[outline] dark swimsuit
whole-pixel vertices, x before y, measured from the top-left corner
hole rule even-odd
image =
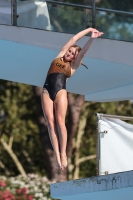
[[[43,87],[43,88],[47,90],[52,101],[54,101],[58,92],[62,89],[66,89],[66,79],[70,77],[71,75],[71,70],[70,63],[65,63],[61,58],[57,58],[52,62],[47,75],[45,83]]]

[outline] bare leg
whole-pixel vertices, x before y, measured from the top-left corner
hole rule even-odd
[[[65,167],[67,166],[66,148],[67,142],[67,132],[65,124],[65,119],[67,108],[68,103],[67,98],[67,94],[66,90],[63,89],[58,92],[55,100],[54,103],[55,112],[57,125],[58,126],[59,140],[60,149],[61,161],[62,166]]]
[[[50,98],[49,95],[48,95],[46,90],[43,90],[42,97],[42,105],[45,118],[46,118],[47,124],[49,135],[51,142],[52,145],[55,152],[55,153],[57,160],[58,165],[60,169],[62,169],[61,165],[60,154],[59,148],[58,137],[57,132],[55,126],[54,108],[53,102]]]

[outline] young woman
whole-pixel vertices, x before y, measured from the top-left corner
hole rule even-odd
[[[45,83],[43,87],[42,100],[42,105],[45,118],[46,118],[48,130],[51,142],[56,156],[58,166],[62,171],[67,165],[66,149],[67,141],[67,133],[65,125],[65,119],[67,108],[67,103],[68,105],[67,99],[66,82],[67,78],[70,78],[75,72],[80,65],[83,58],[86,52],[87,52],[91,45],[94,38],[96,38],[100,37],[103,33],[98,31],[98,30],[92,28],[88,28],[84,30],[73,36],[63,47],[57,56],[52,62],[47,75]],[[75,45],[76,42],[88,33],[91,32],[91,36],[87,43],[86,43],[82,49],[79,46]]]

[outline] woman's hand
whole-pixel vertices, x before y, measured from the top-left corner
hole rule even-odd
[[[97,31],[99,30],[93,29],[92,30],[91,38],[97,38],[103,35],[105,33],[101,32]]]

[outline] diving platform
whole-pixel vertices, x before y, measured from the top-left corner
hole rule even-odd
[[[81,65],[74,76],[67,81],[67,91],[73,93],[85,95],[86,101],[91,101],[102,102],[111,101],[126,100],[133,99],[133,93],[130,91],[133,91],[133,58],[132,54],[133,50],[133,43],[129,42],[112,40],[108,39],[99,38],[94,40],[90,49],[86,54],[83,61],[88,67],[87,69]],[[0,25],[0,52],[1,56],[0,73],[0,79],[8,80],[42,87],[44,83],[47,72],[51,62],[56,56],[61,48],[67,40],[71,38],[73,34],[62,33],[22,27],[10,26],[4,25]],[[82,47],[86,43],[90,36],[86,36],[78,42],[76,43]]]
[[[133,199],[133,171],[128,171],[126,172],[116,173],[112,174],[99,176],[74,180],[66,182],[63,182],[51,184],[50,189],[51,193],[51,197],[55,199],[68,200],[96,200],[100,199],[103,200],[131,200]]]

